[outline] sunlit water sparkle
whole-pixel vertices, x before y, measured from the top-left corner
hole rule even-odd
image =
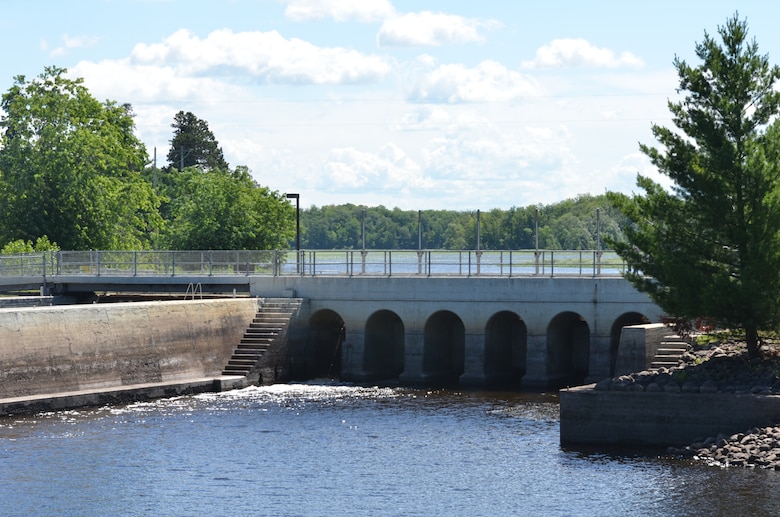
[[[339,385],[289,384],[166,399],[150,402],[0,419],[0,501],[5,502],[1,515],[603,515],[774,515],[780,513],[780,473],[745,469],[720,469],[690,462],[644,454],[573,451],[560,448],[557,396],[546,394],[443,391]]]

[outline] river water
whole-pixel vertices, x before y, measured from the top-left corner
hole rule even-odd
[[[780,472],[743,469],[725,469],[646,454],[564,450],[559,445],[558,401],[556,395],[495,392],[432,391],[402,388],[369,388],[345,385],[290,384],[168,399],[129,405],[0,418],[0,515],[49,515],[267,515],[279,516],[478,515],[689,516],[780,515]]]

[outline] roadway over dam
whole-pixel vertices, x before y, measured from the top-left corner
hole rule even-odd
[[[520,252],[410,252],[374,251],[327,252],[147,252],[82,252],[77,261],[74,251],[43,257],[45,264],[9,275],[11,265],[0,263],[0,282],[4,289],[39,288],[59,296],[79,297],[100,291],[238,293],[259,297],[292,297],[305,300],[290,337],[291,373],[298,378],[335,376],[349,381],[433,384],[452,383],[487,385],[498,383],[520,383],[524,386],[564,386],[613,375],[623,326],[661,321],[663,311],[620,276],[621,264],[599,252],[524,251]]]

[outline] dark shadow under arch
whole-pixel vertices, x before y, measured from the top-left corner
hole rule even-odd
[[[485,348],[484,371],[488,384],[499,385],[519,385],[523,376],[526,372],[527,358],[527,328],[525,322],[516,313],[509,311],[500,311],[492,316],[487,323],[485,331]]]
[[[590,327],[581,315],[573,312],[564,312],[555,316],[549,323],[547,333],[548,377],[553,385],[560,386],[583,384],[588,375],[590,356]]]
[[[291,351],[291,375],[294,380],[305,380],[321,378],[334,379],[340,380],[342,347],[346,330],[343,318],[333,310],[325,309],[312,314],[309,321],[309,338],[299,350]]]
[[[363,367],[366,380],[398,379],[404,368],[404,324],[400,317],[394,312],[387,310],[379,310],[371,315],[366,322],[364,348],[364,363]]]
[[[423,374],[428,384],[444,385],[457,384],[459,376],[464,373],[465,349],[465,328],[463,322],[454,312],[443,310],[431,315],[425,323],[424,334]]]

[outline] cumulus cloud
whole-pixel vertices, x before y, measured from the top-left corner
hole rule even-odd
[[[436,47],[449,44],[479,42],[484,39],[480,31],[495,29],[501,24],[494,20],[483,21],[454,15],[424,11],[391,17],[385,20],[377,36],[377,43],[382,46],[419,46]]]
[[[306,21],[327,18],[331,18],[339,22],[354,20],[361,22],[373,22],[381,20],[392,14],[395,10],[389,0],[286,0],[287,6],[285,10],[285,16],[295,21]]]
[[[391,72],[391,65],[386,58],[367,55],[354,50],[338,47],[323,48],[296,38],[286,39],[276,31],[235,33],[228,29],[213,31],[206,38],[202,39],[186,30],[179,30],[160,43],[152,44],[140,44],[135,47],[130,58],[132,64],[142,66],[170,66],[183,75],[201,75],[237,72],[251,75],[272,83],[332,84],[374,82]]]
[[[584,67],[595,67],[606,68],[629,67],[639,68],[644,65],[643,60],[629,52],[623,52],[618,55],[611,49],[597,47],[582,39],[557,39],[537,49],[534,61],[526,61],[522,63],[523,68],[532,69],[545,68]]]
[[[462,102],[484,102],[507,101],[526,96],[540,95],[541,87],[533,78],[508,69],[504,65],[492,60],[486,60],[472,68],[459,64],[441,65],[416,77],[408,89],[408,98],[413,101],[457,103]]]
[[[360,151],[352,147],[348,148],[331,149],[324,166],[329,187],[333,189],[344,188],[359,188],[369,186],[373,189],[426,188],[431,186],[430,180],[423,177],[421,167],[413,160],[398,146],[392,143],[387,143],[376,153]]]

